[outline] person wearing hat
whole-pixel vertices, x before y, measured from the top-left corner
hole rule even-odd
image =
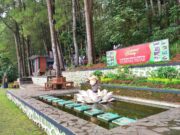
[[[95,93],[97,93],[97,92],[99,88],[99,82],[97,77],[93,75],[88,78],[88,79],[91,86],[92,91]]]

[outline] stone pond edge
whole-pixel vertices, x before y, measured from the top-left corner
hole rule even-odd
[[[6,94],[8,98],[8,99],[12,101],[14,103],[26,114],[29,119],[33,121],[38,125],[49,135],[75,135],[75,134],[63,126],[57,123],[57,122],[50,118],[46,115],[42,113],[30,105],[19,98],[9,91],[8,90]]]

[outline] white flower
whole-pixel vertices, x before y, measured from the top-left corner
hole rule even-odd
[[[101,103],[110,102],[114,100],[112,93],[113,92],[108,92],[108,91],[104,89],[105,90],[100,91],[99,89],[98,92],[99,93],[94,93],[92,90],[82,91],[83,90],[79,91],[79,94],[76,94],[77,98],[78,103],[79,102],[86,103]]]

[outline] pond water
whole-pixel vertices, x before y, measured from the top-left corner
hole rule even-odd
[[[135,120],[141,119],[167,110],[167,109],[160,108],[148,106],[131,103],[119,101],[115,101],[107,104],[98,104],[88,105],[92,108],[101,110],[105,112],[109,112],[120,115],[120,116],[129,118]],[[96,117],[92,116],[88,116],[83,113],[85,112],[78,112],[73,109],[69,109],[61,106],[58,106],[58,108],[64,111],[74,115],[78,117],[92,122],[107,129],[110,129],[119,126],[119,125],[114,124],[111,122],[104,121],[97,119],[97,115]],[[74,95],[72,95],[68,94],[68,95],[59,96],[55,96],[61,99],[67,100],[71,100],[74,101]]]

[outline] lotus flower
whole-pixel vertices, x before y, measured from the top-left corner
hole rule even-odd
[[[106,90],[105,89],[101,91],[99,89],[97,93],[95,93],[91,90],[90,89],[86,91],[82,91],[82,90],[78,92],[80,93],[76,94],[77,98],[78,103],[79,102],[86,103],[104,103],[113,101],[114,99],[112,96],[112,92],[109,92]]]

